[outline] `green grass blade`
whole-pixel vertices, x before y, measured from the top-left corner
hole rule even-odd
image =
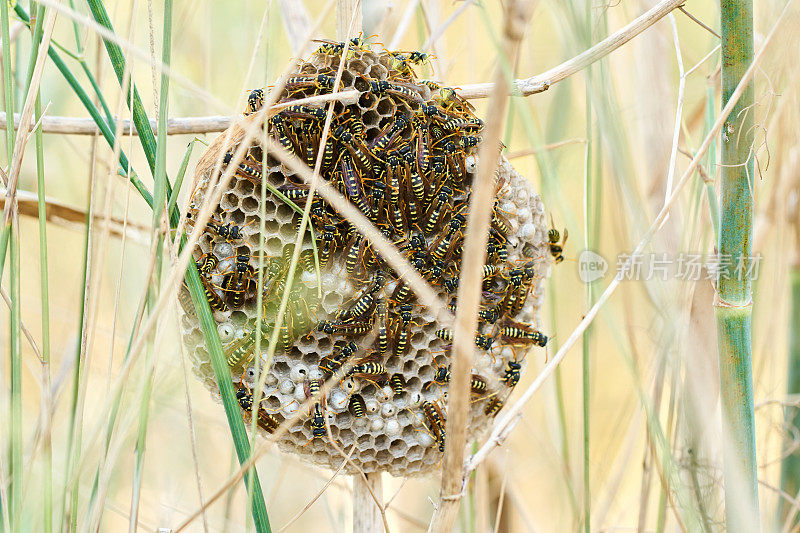
[[[244,463],[250,457],[250,445],[238,402],[235,396],[229,370],[218,335],[217,327],[206,299],[198,271],[194,263],[190,261],[187,273],[186,282],[196,308],[219,389],[239,462]],[[252,514],[256,529],[260,533],[267,533],[271,531],[263,495],[255,466],[252,471],[253,483]],[[248,486],[251,474],[249,470],[244,478],[245,486]]]
[[[50,381],[50,334],[48,260],[47,240],[46,196],[44,165],[44,142],[41,124],[36,128],[34,137],[36,156],[39,242],[40,260],[41,325],[42,329],[41,350],[43,361],[42,404],[43,432],[43,470],[42,505],[44,528],[44,533],[51,533],[53,524],[53,489],[51,425],[52,419]],[[42,25],[44,9],[39,8],[33,38],[33,49],[38,48],[42,35]],[[35,122],[42,114],[41,97],[38,93],[35,104]]]
[[[156,159],[156,140],[142,102],[135,84],[131,81],[133,101],[126,99],[127,103],[131,109],[135,126],[139,135],[140,142],[149,164],[151,172],[155,173]],[[119,82],[121,86],[124,81],[126,62],[122,49],[114,42],[104,39],[107,52]],[[96,22],[113,33],[114,31],[102,0],[86,0]]]
[[[52,45],[48,51],[49,57],[83,105],[97,125],[101,133],[109,146],[113,147],[116,140],[114,133],[103,119],[99,111],[76,77],[69,68]],[[151,208],[153,204],[152,195],[138,178],[131,167],[127,157],[124,152],[120,150],[119,163],[124,173]],[[30,18],[25,10],[17,3],[14,7],[16,15],[24,22],[29,23]]]
[[[21,323],[20,318],[21,306],[20,273],[21,275],[18,224],[16,218],[13,214],[14,219],[11,224],[10,239],[10,280],[12,304],[10,322],[10,393],[11,397],[10,406],[10,491],[10,509],[12,528],[16,530],[22,526],[21,508],[24,472],[23,467],[22,403],[21,360]]]
[[[3,1],[0,7],[0,31],[2,43],[3,76],[4,98],[4,105],[7,119],[13,123],[13,113],[14,107],[13,102],[14,86],[12,81],[11,66],[10,39],[8,3]],[[15,131],[13,127],[10,128],[6,127],[6,140],[7,156],[10,160],[12,154],[15,141]]]

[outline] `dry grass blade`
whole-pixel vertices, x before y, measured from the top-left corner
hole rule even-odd
[[[521,409],[550,376],[589,325],[619,286],[624,276],[632,267],[632,260],[628,259],[619,269],[618,273],[556,353],[536,378],[513,405],[506,408],[495,424],[488,441],[469,459],[465,469],[465,476],[474,470],[479,464],[485,460],[494,448],[502,444],[521,416]],[[685,184],[686,185],[713,141],[720,132],[723,125],[762,61],[785,15],[789,2],[765,39],[760,49],[732,95],[681,177],[676,183],[671,195],[631,254],[632,258],[641,252],[662,226]]]
[[[442,301],[428,283],[408,261],[399,253],[397,249],[372,223],[362,212],[332,186],[323,181],[318,181],[316,191],[321,196],[337,211],[353,224],[376,249],[398,275],[398,277],[406,281],[423,304],[428,307],[435,316],[446,325],[452,322],[452,316]],[[288,152],[276,141],[268,138],[267,145],[270,153],[283,164],[293,172],[297,174],[307,183],[311,183],[313,179],[313,174],[310,168],[296,156]]]
[[[20,119],[20,123],[23,129],[27,129],[31,123],[35,103],[50,42],[57,14],[52,10],[47,16],[43,37],[37,52],[36,62],[34,67],[28,92]],[[15,204],[15,199],[23,155],[27,144],[28,136],[18,135],[16,139],[6,187],[6,202],[4,208],[4,223],[8,224],[11,218],[12,209]]]
[[[492,206],[495,200],[495,174],[498,162],[500,143],[509,101],[509,82],[502,66],[515,64],[532,6],[527,0],[516,0],[505,3],[503,47],[500,53],[490,105],[495,119],[487,121],[478,153],[478,170],[471,197],[460,278],[451,367],[452,374],[447,405],[447,420],[448,434],[443,462],[443,473],[439,500],[429,527],[430,532],[446,532],[452,530],[463,490],[463,467],[470,399],[470,380],[473,364],[474,340],[478,325],[478,310],[481,298],[484,258],[487,245]]]
[[[582,70],[593,63],[601,59],[620,47],[657,22],[679,6],[683,4],[684,0],[663,0],[655,6],[619,30],[589,49],[561,64],[536,76],[514,81],[515,91],[523,95],[529,95],[544,91],[553,85]],[[488,97],[492,92],[493,83],[484,83],[464,86],[460,92],[463,97],[471,99]]]
[[[87,214],[84,210],[69,206],[53,198],[47,197],[45,201],[46,211],[46,220],[52,223],[61,224],[67,227],[78,229],[78,225],[85,225]],[[111,234],[121,238],[125,234],[139,242],[144,242],[143,237],[148,230],[145,226],[121,219],[102,213],[96,213],[92,215],[96,223],[106,225]],[[37,194],[27,191],[17,190],[16,198],[19,214],[35,218],[39,217],[37,202]],[[5,205],[5,198],[0,198],[0,204]]]

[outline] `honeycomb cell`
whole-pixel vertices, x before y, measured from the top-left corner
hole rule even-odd
[[[260,246],[260,213],[264,212],[264,332],[259,356],[251,356],[252,363],[230,370],[235,386],[255,387],[255,366],[268,373],[260,407],[281,420],[299,414],[299,419],[277,438],[280,448],[321,466],[340,468],[343,458],[325,438],[312,438],[312,406],[302,406],[311,379],[324,379],[323,357],[342,365],[364,365],[375,362],[385,365],[387,375],[358,372],[336,378],[321,407],[338,447],[345,450],[357,445],[345,472],[385,470],[397,475],[417,475],[440,468],[441,456],[423,410],[423,401],[436,402],[446,419],[446,383],[430,385],[438,367],[449,364],[449,344],[434,335],[441,326],[429,310],[414,302],[404,353],[393,355],[402,303],[392,300],[397,283],[393,273],[385,268],[385,287],[376,294],[387,307],[390,356],[376,362],[374,353],[378,348],[378,321],[361,316],[352,322],[364,324],[364,332],[354,335],[319,330],[320,321],[337,321],[343,310],[352,308],[372,282],[375,269],[383,267],[369,256],[371,248],[354,247],[358,233],[326,203],[311,215],[321,267],[321,298],[317,298],[317,276],[309,262],[299,262],[284,320],[286,337],[282,330],[271,367],[265,367],[266,351],[289,267],[283,252],[295,241],[299,214],[271,192],[261,199],[260,176],[248,176],[238,168],[212,217],[217,223],[237,225],[241,235],[222,237],[207,227],[193,252],[195,259],[210,253],[219,261],[207,279],[221,288],[224,274],[240,271],[246,279],[255,268]],[[428,136],[434,136],[434,121],[420,113],[419,97],[403,93],[398,87],[417,87],[415,77],[389,66],[388,53],[352,50],[342,77],[342,89],[351,85],[363,93],[355,104],[335,104],[334,125],[345,124],[354,141],[334,140],[336,160],[323,164],[322,177],[349,194],[340,178],[342,156],[357,169],[363,193],[361,209],[368,213],[381,198],[372,196],[376,180],[386,172],[387,161],[374,142],[397,122],[399,129],[385,150],[399,156],[403,170],[413,164],[421,126],[428,128]],[[507,318],[532,324],[543,295],[542,285],[551,265],[546,240],[547,222],[543,205],[527,181],[502,158],[496,174],[499,204],[511,230],[502,246],[508,258],[497,261],[505,277],[497,276],[487,297],[494,306],[508,286],[508,270],[533,258],[532,275],[525,302]],[[471,187],[476,148],[458,149],[444,159],[442,150],[447,141],[479,133],[458,131],[429,141],[429,156],[442,156],[449,170],[463,171],[462,192],[452,195],[440,225],[430,235],[422,232],[426,258],[414,265],[425,275],[431,255]],[[493,420],[483,414],[490,396],[505,400],[512,390],[499,380],[511,351],[498,339],[498,346],[478,359],[473,370],[485,378],[492,395],[472,398],[467,437],[476,438]],[[182,337],[193,362],[193,370],[218,399],[215,377],[188,291],[180,290]],[[218,325],[233,328],[234,335],[224,328],[226,354],[246,340],[255,326],[258,288],[252,283],[245,290],[244,305],[228,312],[214,312]],[[191,207],[198,210],[208,196],[212,170],[224,153],[233,151],[242,138],[234,126],[227,147],[224,134],[213,143],[197,167]],[[267,183],[292,195],[294,204],[304,208],[303,180],[289,172],[271,152],[267,152]],[[336,76],[340,55],[315,53],[290,76]],[[393,189],[400,197],[402,223],[412,216],[403,210],[416,201],[414,190],[400,181],[398,189],[387,186],[384,201],[388,203]],[[348,251],[356,248],[358,265],[367,265],[366,281],[354,280],[345,267]],[[299,140],[303,117],[287,121],[292,131],[291,148],[303,160],[307,145]],[[327,92],[313,85],[281,94],[281,102]],[[264,152],[259,135],[247,149],[247,165],[260,164]],[[428,106],[444,105],[440,93],[422,85],[417,92]],[[442,280],[454,277],[452,259],[441,277],[429,277],[440,297],[447,297]],[[365,399],[365,416],[355,417],[347,406],[354,393]],[[405,392],[395,395],[386,380],[393,374],[402,374]],[[447,111],[473,116],[467,105],[454,96]],[[413,235],[393,229],[389,239],[400,244]],[[384,228],[396,223],[387,207],[380,221]],[[249,253],[253,259],[237,268],[236,254]],[[340,355],[343,344],[353,341],[357,348],[347,356]],[[333,241],[325,243],[324,226],[336,227]],[[322,121],[309,125],[312,138],[318,137]],[[373,86],[369,83],[389,79],[397,86]],[[215,292],[229,303],[233,296],[220,288]],[[366,154],[371,171],[355,155]],[[375,316],[375,303],[367,305],[367,315]],[[493,335],[494,327],[483,324],[482,332]],[[426,180],[433,182],[437,179],[424,170]],[[280,141],[270,125],[267,134]],[[190,223],[187,232],[201,231]]]

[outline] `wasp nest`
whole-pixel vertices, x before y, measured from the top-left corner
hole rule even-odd
[[[205,229],[192,225],[195,210],[208,194],[212,171],[219,158],[228,165],[244,134],[234,127],[230,136],[222,135],[199,163],[188,217],[190,231],[203,231],[194,254],[225,350],[239,401],[246,418],[257,412],[259,428],[269,434],[326,384],[331,387],[279,440],[280,447],[321,465],[338,469],[343,459],[330,443],[332,437],[343,451],[356,447],[347,470],[386,471],[403,476],[438,468],[446,436],[445,396],[448,387],[451,331],[443,328],[357,230],[320,197],[312,198],[310,223],[314,231],[317,252],[307,234],[291,289],[279,343],[269,368],[265,366],[267,346],[281,299],[289,284],[287,276],[300,216],[296,209],[308,201],[308,187],[254,141]],[[455,90],[416,79],[411,67],[425,60],[424,53],[375,52],[362,41],[354,40],[346,55],[340,90],[355,89],[361,93],[356,104],[335,103],[330,132],[322,157],[321,176],[349,199],[391,240],[454,311],[469,197],[483,123]],[[533,326],[551,251],[542,201],[503,158],[496,174],[497,192],[487,253],[476,348],[481,354],[473,368],[469,436],[474,438],[489,425],[518,381],[528,346],[545,346],[547,337]],[[325,108],[294,104],[263,122],[269,136],[314,167],[325,118]],[[279,101],[286,102],[332,91],[345,44],[326,42],[289,79]],[[218,390],[196,316],[184,292],[183,338],[194,361],[194,370],[212,392]],[[261,354],[255,354],[259,255],[263,251]],[[267,372],[259,406],[253,405],[256,370]],[[263,90],[251,92],[246,114],[252,114],[262,106]],[[261,203],[262,178],[271,186]]]

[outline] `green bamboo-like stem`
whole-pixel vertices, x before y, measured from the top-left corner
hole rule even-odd
[[[753,135],[753,84],[751,80],[723,127],[721,146],[720,232],[718,247],[722,270],[717,286],[717,297],[715,302],[720,364],[720,387],[723,421],[724,477],[727,527],[729,531],[757,532],[759,526],[757,468],[755,448],[751,337],[752,300],[751,295],[751,274],[747,268],[752,252],[753,184],[754,162],[750,154]],[[752,0],[721,0],[722,106],[724,107],[753,60],[753,21]]]
[[[709,147],[706,159],[706,167],[709,177],[704,186],[706,193],[710,216],[714,233],[715,242],[719,241],[719,207],[714,186],[714,178],[716,174],[716,143],[712,143]],[[706,103],[706,112],[704,122],[704,130],[703,135],[705,136],[715,122],[716,117],[714,103],[715,105],[714,88],[710,83],[707,88]]]
[[[793,267],[790,277],[791,304],[789,329],[790,333],[789,348],[787,394],[792,395],[800,394],[800,262]],[[784,444],[784,457],[781,467],[781,489],[792,497],[796,497],[800,491],[800,452],[797,448],[797,441],[790,440]],[[800,410],[795,406],[786,407],[785,426],[787,435],[796,435],[800,425]],[[779,515],[782,522],[786,519],[786,513],[791,512],[785,501],[781,500]],[[795,512],[791,525],[794,526],[800,523],[800,516]]]

